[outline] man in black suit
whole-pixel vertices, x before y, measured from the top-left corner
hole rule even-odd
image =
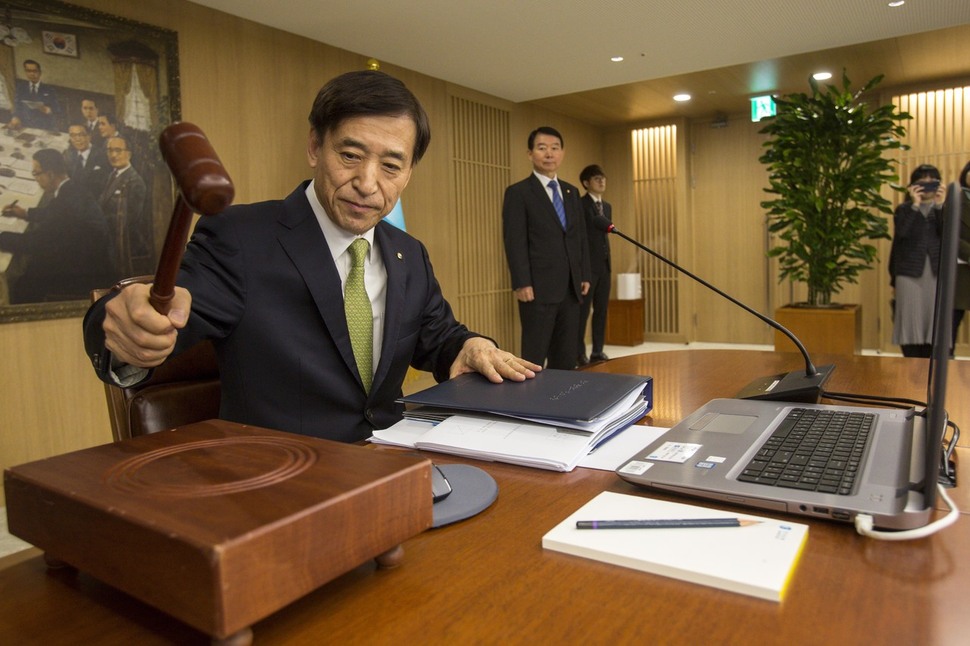
[[[98,196],[101,209],[106,218],[114,261],[121,276],[141,275],[153,272],[153,238],[151,211],[148,207],[146,183],[131,164],[131,153],[125,138],[116,136],[108,139],[105,148],[111,171]]]
[[[39,63],[34,60],[28,59],[22,63],[26,79],[15,79],[15,90],[16,98],[14,108],[14,115],[9,124],[11,128],[27,127],[48,130],[56,130],[60,107],[55,90],[48,84],[41,82],[42,69]]]
[[[108,161],[103,148],[99,149],[92,145],[90,134],[84,125],[80,123],[70,125],[68,131],[71,145],[63,152],[69,177],[85,187],[93,197],[98,197],[103,189],[110,172]]]
[[[80,107],[82,116],[82,122],[90,137],[92,145],[96,148],[103,148],[104,142],[101,135],[99,127],[99,119],[100,111],[94,98],[85,97],[82,98]]]
[[[518,303],[522,330],[521,354],[527,360],[550,368],[571,369],[576,367],[576,339],[578,335],[581,300],[589,289],[590,271],[586,226],[577,188],[556,178],[564,156],[562,135],[553,128],[544,126],[533,131],[528,138],[529,157],[533,165],[533,174],[506,189],[503,204],[503,237],[513,290]]]
[[[612,206],[602,199],[606,189],[606,177],[601,167],[595,164],[585,167],[580,174],[580,182],[587,192],[582,199],[583,209],[586,223],[590,256],[591,277],[589,290],[581,305],[578,364],[582,365],[591,362],[607,361],[609,357],[603,352],[611,281],[610,247],[607,233],[595,224],[595,219],[601,216],[612,222]],[[585,331],[591,308],[592,310],[592,351],[588,358],[586,354]]]
[[[101,379],[118,384],[136,383],[148,376],[144,370],[203,339],[212,340],[218,357],[222,388],[221,419],[349,442],[357,442],[402,419],[403,405],[397,403],[408,367],[431,371],[439,381],[475,370],[494,382],[531,378],[541,368],[504,351],[456,321],[434,275],[425,246],[405,232],[381,220],[393,208],[430,141],[429,121],[419,102],[401,82],[381,72],[368,70],[342,74],[320,89],[311,111],[306,155],[314,176],[282,200],[230,207],[222,214],[200,218],[183,261],[169,315],[160,315],[150,307],[146,285],[132,285],[94,304],[84,319],[86,349]]]
[[[107,237],[104,219],[93,197],[77,182],[69,178],[62,153],[52,149],[41,149],[33,154],[33,175],[44,194],[39,206],[27,209],[13,203],[3,207],[3,215],[27,220],[28,225],[24,233],[0,232],[0,250],[24,255],[25,267],[11,289],[11,304],[17,304],[86,299],[91,290],[113,279],[107,252]]]

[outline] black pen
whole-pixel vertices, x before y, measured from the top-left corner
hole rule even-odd
[[[576,521],[576,529],[627,529],[650,528],[684,528],[743,527],[757,524],[761,521],[747,520],[735,518],[694,518],[690,519],[657,519],[635,520],[598,520]]]

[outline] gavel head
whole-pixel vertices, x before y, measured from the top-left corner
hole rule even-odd
[[[165,161],[172,173],[180,192],[187,205],[194,211],[206,215],[211,215],[222,212],[230,205],[234,197],[234,188],[233,183],[210,143],[200,128],[191,123],[179,122],[165,128],[159,138],[160,150]]]

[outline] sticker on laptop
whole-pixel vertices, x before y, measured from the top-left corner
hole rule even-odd
[[[650,454],[646,456],[646,459],[669,462],[684,463],[692,457],[702,446],[702,444],[674,442],[665,442]]]
[[[716,463],[708,461],[700,461],[695,464],[695,468],[712,469],[717,466]]]
[[[653,466],[652,463],[649,463],[641,461],[631,461],[624,466],[620,471],[620,473],[635,475],[641,475]]]
[[[711,462],[719,464],[725,462],[726,458],[725,457],[715,456],[710,456],[706,458],[706,462]]]

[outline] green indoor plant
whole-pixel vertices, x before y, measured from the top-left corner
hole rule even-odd
[[[766,209],[770,232],[778,235],[781,242],[767,253],[779,259],[780,278],[808,284],[808,306],[829,306],[833,294],[839,292],[843,282],[857,283],[857,274],[873,265],[878,252],[870,240],[890,237],[887,219],[882,214],[892,215],[891,203],[879,192],[886,184],[898,181],[894,160],[885,153],[903,148],[900,138],[906,133],[901,121],[912,117],[890,105],[872,107],[861,98],[884,78],[880,74],[855,92],[844,70],[841,87],[827,85],[823,90],[814,79],[810,79],[811,94],[797,93],[775,99],[778,111],[759,132],[770,135],[759,161],[768,166],[770,187],[764,190],[777,196],[760,204]]]

